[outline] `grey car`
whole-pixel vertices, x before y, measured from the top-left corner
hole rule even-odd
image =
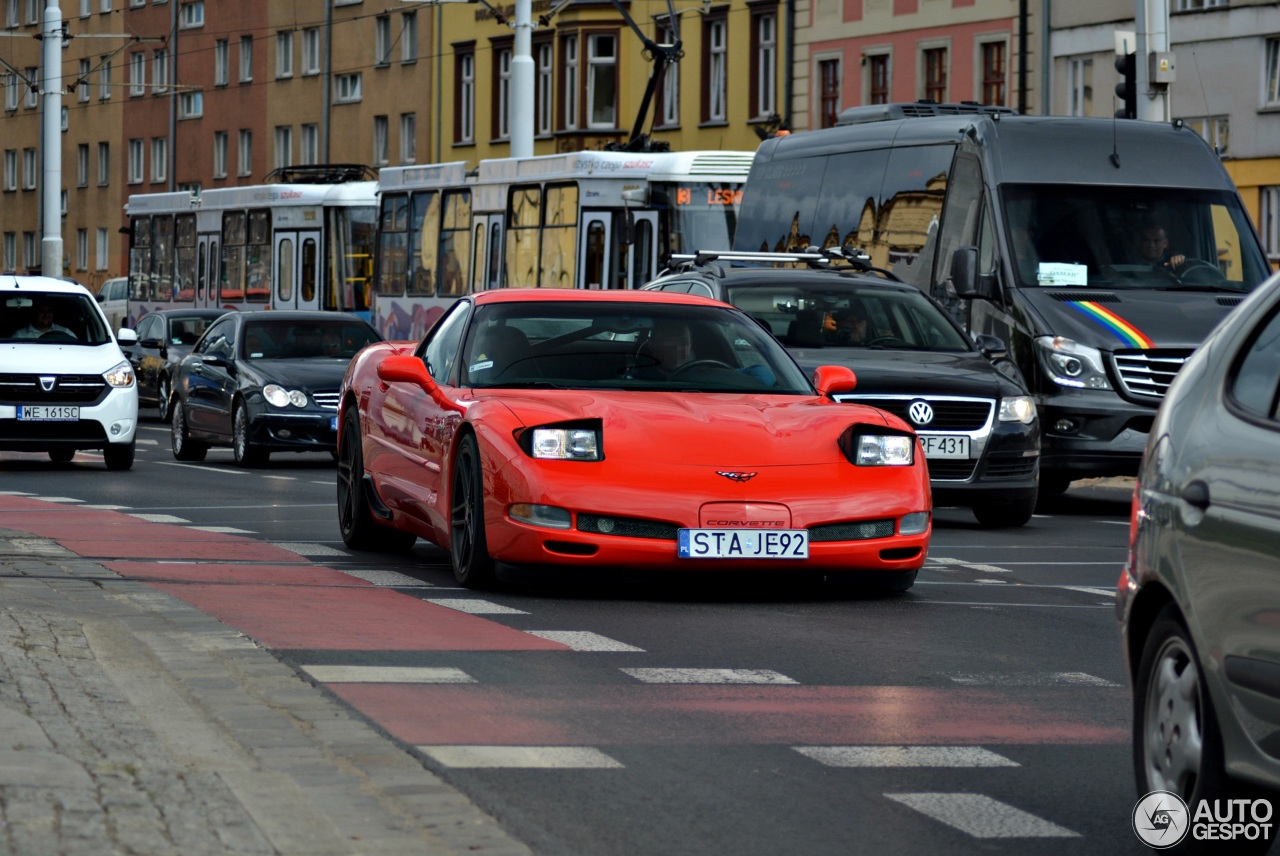
[[[1129,555],[1118,585],[1117,604],[1133,689],[1133,748],[1139,795],[1161,790],[1181,796],[1193,818],[1200,801],[1264,797],[1280,787],[1280,276],[1272,276],[1216,328],[1176,377],[1158,411],[1143,458],[1134,497]],[[1194,827],[1179,846],[1221,852],[1224,842],[1196,840]],[[1251,844],[1264,851],[1268,841]]]

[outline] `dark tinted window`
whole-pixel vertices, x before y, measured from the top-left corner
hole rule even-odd
[[[1243,352],[1235,375],[1231,382],[1231,395],[1239,405],[1253,414],[1272,419],[1278,418],[1278,386],[1280,382],[1280,311],[1274,311],[1269,319],[1260,325]]]

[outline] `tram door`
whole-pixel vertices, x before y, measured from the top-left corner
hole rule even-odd
[[[274,273],[275,291],[273,301],[274,309],[320,309],[321,269],[320,230],[276,230],[274,237]]]
[[[221,270],[220,235],[218,233],[203,233],[197,237],[196,268],[196,277],[194,305],[200,307],[216,307],[220,306]]]
[[[638,288],[655,276],[656,255],[657,213],[652,211],[600,210],[584,210],[580,222],[579,244],[581,248],[579,266],[581,287],[612,289]]]
[[[503,214],[475,214],[472,218],[472,257],[470,270],[471,280],[468,290],[472,293],[503,286],[501,274],[503,257],[502,228]]]

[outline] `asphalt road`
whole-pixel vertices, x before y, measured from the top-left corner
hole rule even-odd
[[[929,560],[912,592],[872,599],[785,577],[588,579],[529,573],[485,594],[455,588],[445,554],[419,541],[411,555],[354,554],[343,547],[335,523],[333,462],[326,455],[276,455],[264,470],[239,470],[228,451],[213,450],[202,464],[178,464],[169,453],[167,425],[145,422],[133,471],[112,474],[90,453],[59,467],[36,455],[0,454],[2,488],[67,502],[114,506],[146,519],[244,533],[402,596],[373,614],[339,589],[332,599],[253,604],[292,627],[314,615],[307,641],[271,649],[396,739],[540,854],[589,856],[662,854],[1145,853],[1130,827],[1135,794],[1130,760],[1129,697],[1111,598],[1126,546],[1130,483],[1123,480],[1079,483],[1019,530],[982,531],[964,509],[938,509]],[[324,628],[362,622],[376,643],[332,647]],[[243,613],[221,601],[209,607],[231,624]]]

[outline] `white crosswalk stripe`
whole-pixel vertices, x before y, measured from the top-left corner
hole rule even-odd
[[[479,768],[568,769],[598,769],[623,768],[622,764],[594,747],[552,746],[482,746],[474,745],[436,746],[420,745],[416,749],[444,766],[456,768]]]
[[[475,679],[461,669],[449,667],[409,667],[330,665],[303,665],[303,670],[316,680],[325,683],[386,683],[409,684],[476,683]]]
[[[903,767],[1018,767],[1017,763],[1001,755],[977,746],[797,746],[794,750],[830,767],[874,767],[878,768]]]
[[[1004,673],[982,673],[953,675],[949,678],[956,683],[973,686],[1038,687],[1071,686],[1116,687],[1117,683],[1082,672],[1045,672],[1020,674]]]
[[[529,630],[528,634],[563,644],[575,651],[584,652],[643,652],[643,649],[591,632],[587,631]]]
[[[977,838],[1057,838],[1078,837],[1077,833],[987,796],[973,793],[889,793],[887,797],[927,816]]]
[[[645,683],[686,684],[797,684],[798,682],[775,671],[759,669],[716,669],[694,668],[622,668],[623,672]]]
[[[466,613],[476,615],[499,614],[513,614],[528,615],[526,611],[505,606],[480,599],[454,598],[427,598],[428,602]]]

